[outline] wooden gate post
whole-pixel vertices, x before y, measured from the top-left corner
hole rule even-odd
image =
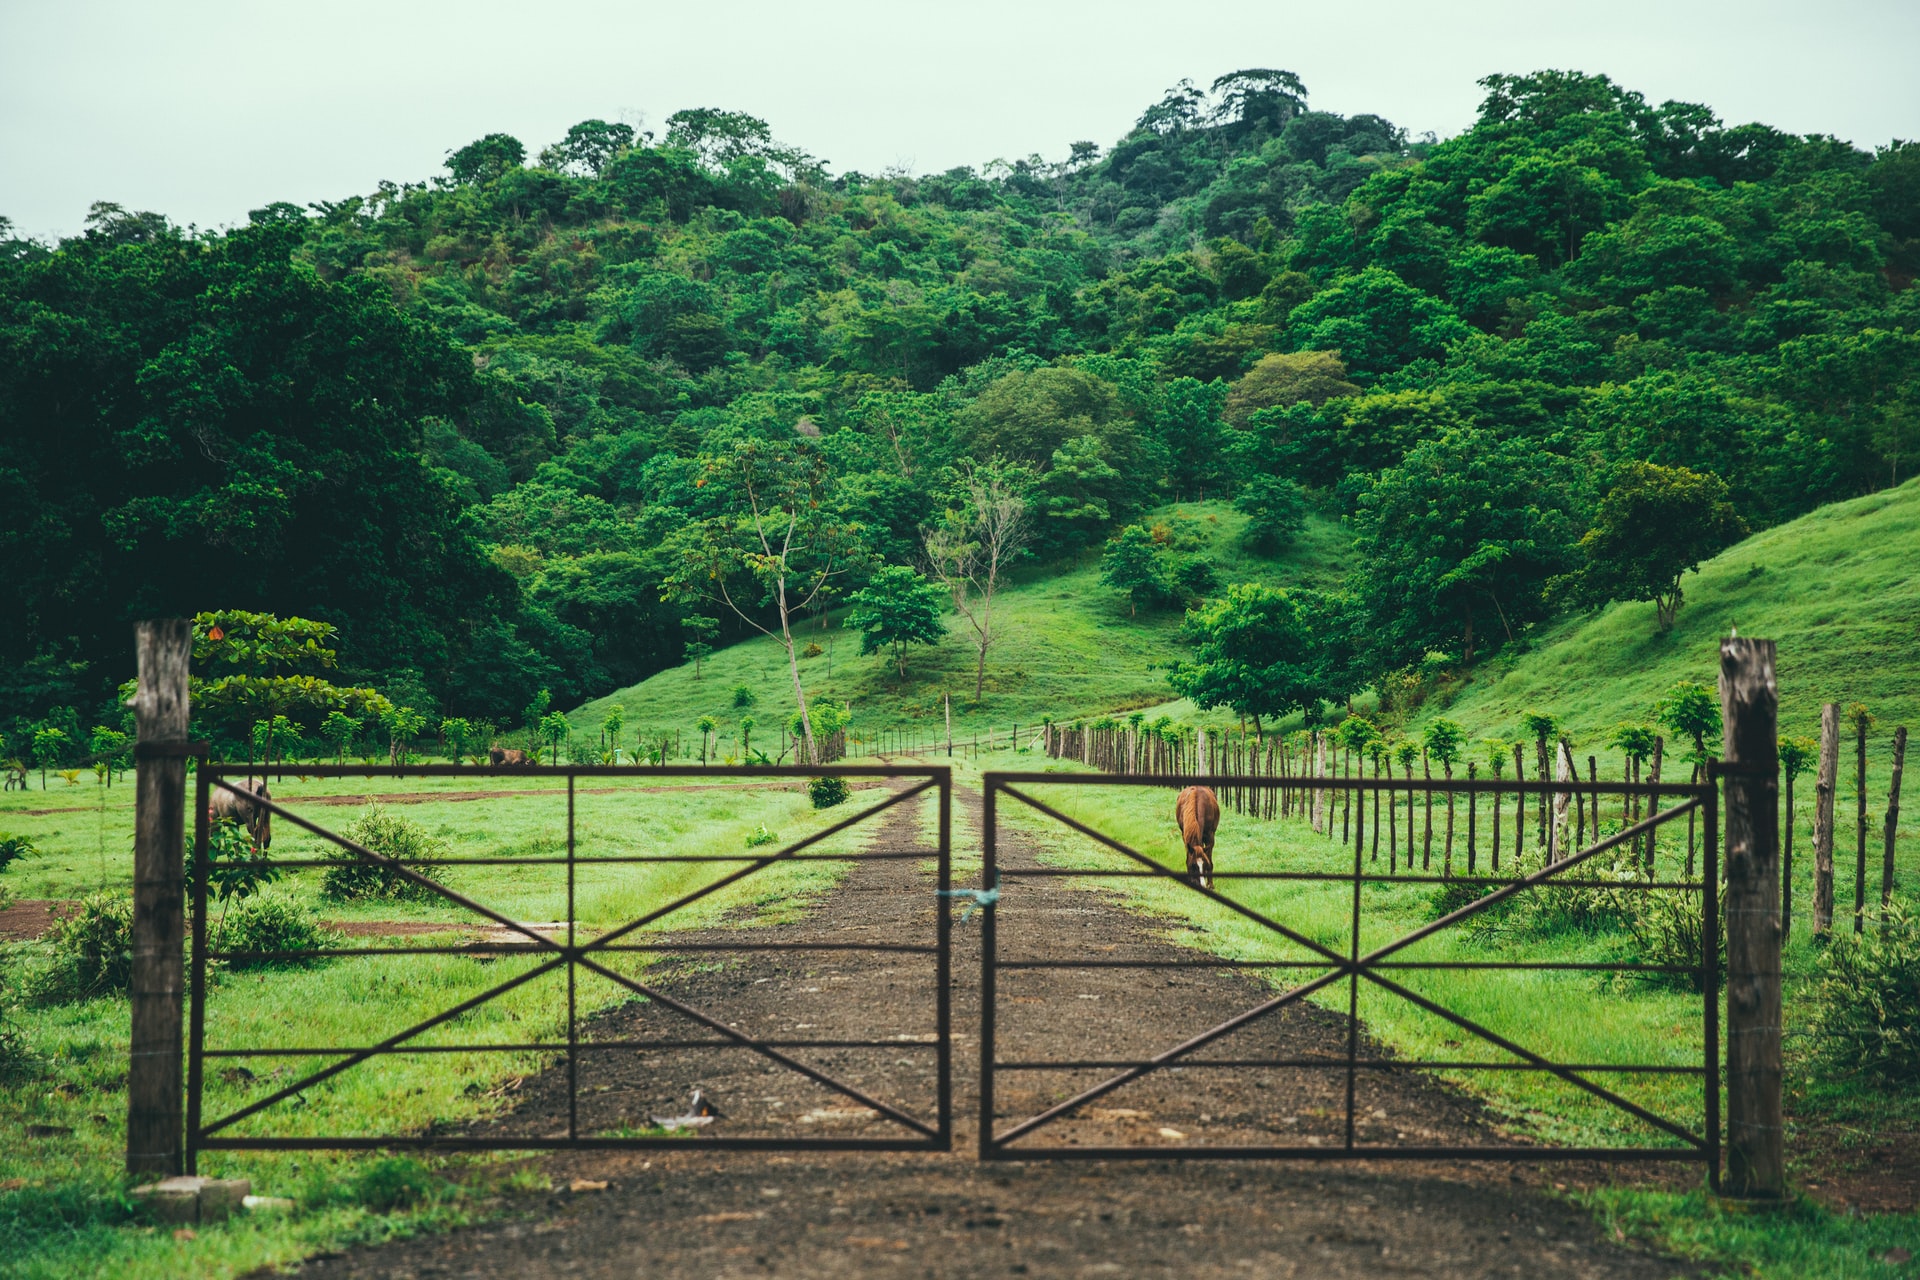
[[[1724,723],[1725,805],[1725,913],[1727,925],[1727,1169],[1724,1187],[1730,1196],[1779,1199],[1785,1196],[1782,1101],[1781,975],[1777,715],[1774,642],[1733,637],[1721,642],[1720,691]]]
[[[191,631],[186,619],[164,619],[136,624],[138,687],[132,703],[136,717],[137,801],[134,858],[134,909],[131,945],[131,1050],[128,1089],[127,1168],[131,1174],[179,1175],[183,1168],[182,1038],[184,975],[183,857]]]

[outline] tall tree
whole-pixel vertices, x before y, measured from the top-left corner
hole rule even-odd
[[[1671,631],[1683,599],[1682,578],[1702,561],[1744,536],[1748,530],[1728,499],[1728,485],[1716,475],[1637,461],[1623,468],[1601,503],[1593,526],[1578,543],[1586,563],[1563,580],[1563,588],[1575,602],[1597,605],[1614,600],[1653,601],[1657,633]]]
[[[948,589],[956,607],[973,632],[976,652],[975,704],[983,699],[985,667],[990,648],[1001,638],[993,617],[995,598],[1009,569],[1024,552],[1033,533],[1027,494],[1032,475],[1024,468],[995,458],[986,463],[964,462],[956,474],[943,519],[926,533],[925,544],[930,570]]]
[[[703,457],[702,488],[710,491],[718,513],[690,526],[678,538],[679,563],[662,587],[668,596],[723,605],[749,626],[779,641],[784,651],[809,756],[817,752],[792,628],[835,584],[862,569],[871,561],[858,525],[837,517],[831,497],[833,474],[819,447],[805,437],[789,442],[746,437]]]
[[[910,567],[889,564],[878,569],[864,586],[847,597],[852,608],[845,620],[846,627],[862,632],[861,654],[865,656],[890,649],[902,682],[907,678],[906,648],[910,644],[936,644],[947,630],[941,616],[947,595],[939,585],[929,583]]]

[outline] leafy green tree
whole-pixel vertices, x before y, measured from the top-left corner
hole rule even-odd
[[[695,664],[695,679],[701,679],[701,662],[715,650],[712,641],[718,629],[718,619],[702,615],[689,615],[681,620],[682,629],[693,637],[686,641],[683,648],[684,657]]]
[[[633,128],[623,123],[611,123],[597,119],[588,119],[570,127],[564,138],[541,154],[541,162],[555,168],[571,169],[599,177],[615,157],[633,145],[635,134]]]
[[[620,747],[620,736],[624,723],[624,707],[620,704],[613,704],[602,721],[602,731],[606,738],[607,748],[611,754],[610,758],[617,758]]]
[[[33,728],[31,736],[33,758],[42,778],[43,792],[47,786],[47,773],[50,766],[57,767],[63,762],[72,741],[66,730],[44,723]]]
[[[731,705],[737,709],[749,709],[756,705],[758,700],[755,692],[750,686],[742,684],[735,686],[731,693]]]
[[[1217,379],[1206,383],[1191,377],[1175,377],[1163,388],[1154,426],[1169,462],[1169,476],[1176,496],[1204,499],[1208,488],[1218,488],[1222,469],[1221,412],[1228,390],[1224,382]]]
[[[1025,555],[1034,533],[1031,499],[1032,474],[1027,468],[995,458],[983,464],[963,461],[953,474],[942,516],[926,533],[924,544],[930,570],[949,589],[955,608],[972,630],[976,655],[976,705],[983,698],[986,661],[992,646],[1002,637],[993,615],[997,595],[1013,565]]]
[[[1164,554],[1147,529],[1139,525],[1130,525],[1123,529],[1108,544],[1101,561],[1101,582],[1129,594],[1130,616],[1136,617],[1141,603],[1151,605],[1172,595],[1172,583]]]
[[[319,727],[320,737],[335,748],[336,764],[343,764],[354,738],[360,730],[361,721],[340,711],[329,711]]]
[[[1341,669],[1337,650],[1348,640],[1336,623],[1341,603],[1321,592],[1300,588],[1274,588],[1256,584],[1238,584],[1188,614],[1184,630],[1194,646],[1194,659],[1174,662],[1167,670],[1173,691],[1204,709],[1223,705],[1254,720],[1258,731],[1264,717],[1280,717],[1298,710],[1312,718],[1323,703],[1345,698],[1353,690]]]
[[[446,743],[454,764],[460,764],[475,744],[475,730],[471,721],[465,718],[451,717],[442,719],[439,728],[440,735]]]
[[[1451,778],[1451,767],[1460,757],[1462,747],[1465,741],[1465,730],[1457,723],[1443,717],[1430,722],[1423,730],[1422,745],[1430,758],[1442,764],[1447,776]]]
[[[714,734],[718,726],[718,721],[711,715],[702,715],[695,721],[695,727],[701,732],[701,763],[704,767],[708,762],[708,757]]]
[[[1298,485],[1288,478],[1259,473],[1248,480],[1234,500],[1234,507],[1248,518],[1244,538],[1250,546],[1265,552],[1274,552],[1284,547],[1304,528],[1307,511],[1306,500]]]
[[[109,786],[115,769],[124,771],[131,759],[130,751],[132,740],[128,734],[111,726],[97,725],[90,732],[88,754],[106,768],[102,776]]]
[[[1466,336],[1471,330],[1445,302],[1406,283],[1399,275],[1379,267],[1369,267],[1327,289],[1295,309],[1290,318],[1289,339],[1296,348],[1337,351],[1352,375],[1373,378],[1421,358],[1440,359],[1447,343]]]
[[[724,605],[746,624],[778,642],[784,650],[809,754],[816,754],[793,631],[795,619],[813,609],[838,582],[865,569],[872,559],[858,525],[838,517],[832,502],[833,472],[827,457],[804,437],[792,444],[745,437],[703,457],[705,481],[713,487],[720,511],[685,530],[678,543],[679,563],[662,587],[669,596]]]
[[[552,712],[545,715],[539,723],[540,740],[549,746],[551,753],[551,762],[557,767],[559,750],[562,742],[570,739],[572,732],[571,722],[564,713]]]
[[[1729,501],[1726,483],[1714,475],[1645,463],[1627,463],[1600,504],[1594,526],[1578,543],[1586,563],[1565,579],[1564,591],[1577,602],[1597,605],[1614,600],[1652,600],[1656,605],[1656,632],[1670,632],[1683,599],[1681,578],[1715,553],[1746,535],[1747,529]]]
[[[1683,680],[1673,685],[1655,706],[1655,715],[1660,724],[1675,734],[1689,739],[1692,745],[1691,761],[1701,765],[1710,759],[1710,743],[1717,741],[1721,733],[1721,709],[1717,694],[1697,682]]]
[[[853,607],[842,624],[862,633],[861,652],[863,656],[890,650],[901,680],[907,677],[906,651],[909,644],[936,644],[947,632],[943,617],[948,597],[940,585],[925,581],[917,572],[905,566],[889,565],[877,569],[866,585],[847,598]]]
[[[519,168],[525,160],[526,152],[524,145],[508,134],[492,133],[449,153],[445,162],[455,184],[484,184],[496,181],[510,170]]]
[[[1309,350],[1264,355],[1231,387],[1224,403],[1223,416],[1233,427],[1244,427],[1252,414],[1262,409],[1281,408],[1304,402],[1318,409],[1329,400],[1360,395],[1361,388],[1346,379],[1346,367],[1336,351]]]
[[[1547,615],[1547,583],[1572,564],[1572,492],[1566,463],[1529,442],[1463,429],[1416,446],[1399,466],[1379,474],[1359,496],[1355,522],[1361,566],[1355,571],[1353,593],[1367,605],[1372,642],[1381,668],[1405,664],[1430,649],[1458,648],[1463,661],[1470,663],[1488,635],[1514,639],[1519,629]]]
[[[426,727],[427,719],[424,714],[408,706],[391,707],[380,715],[381,723],[388,733],[390,762],[396,765],[407,763],[411,744]]]

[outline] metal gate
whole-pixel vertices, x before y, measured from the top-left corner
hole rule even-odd
[[[990,772],[985,775],[983,886],[1000,890],[982,922],[979,1154],[982,1160],[1230,1158],[1351,1159],[1579,1159],[1701,1162],[1717,1189],[1720,1148],[1718,770],[1709,764],[1700,783],[1521,782],[1218,775],[1206,776]],[[1521,876],[1387,875],[1368,869],[1366,803],[1352,804],[1351,867],[1329,870],[1220,870],[1214,883],[1277,880],[1351,886],[1345,946],[1329,945],[1269,911],[1256,910],[1220,890],[1189,885],[1186,876],[1035,796],[1035,785],[1065,789],[1118,788],[1172,790],[1195,784],[1265,798],[1279,789],[1376,797],[1406,795],[1410,825],[1414,795],[1506,796],[1521,802],[1573,795],[1593,799],[1597,837],[1600,797],[1643,800],[1651,814]],[[1703,1052],[1698,1064],[1556,1061],[1406,985],[1392,974],[1427,969],[1634,971],[1698,975]],[[1062,1057],[1003,1061],[996,1049],[1001,974],[1040,968],[1086,970],[1125,968],[1304,970],[1301,982],[1171,1046],[1146,1046],[1130,1058],[1089,1059],[1056,1042]],[[1249,1071],[1269,1068],[1338,1073],[1345,1078],[1344,1140],[1322,1146],[1291,1143],[1095,1145],[1021,1142],[1151,1073],[1184,1068]],[[1666,1135],[1676,1145],[1554,1146],[1367,1142],[1356,1135],[1355,1084],[1362,1072],[1413,1070],[1544,1072]],[[1002,953],[999,913],[1018,901],[1021,884],[1051,877],[1107,882],[1128,876],[1184,886],[1185,892],[1225,908],[1269,938],[1310,954],[1306,959],[1235,961],[1217,956],[1144,962],[1098,958],[1047,960]],[[1598,887],[1632,893],[1680,890],[1701,895],[1701,952],[1696,965],[1660,965],[1581,960],[1422,960],[1405,958],[1410,947],[1536,889]],[[1303,1057],[1206,1061],[1199,1051],[1319,992],[1335,992],[1345,984],[1345,1053]],[[1362,1055],[1358,998],[1363,983],[1427,1012],[1500,1053],[1499,1059],[1428,1061]],[[1383,883],[1448,883],[1481,885],[1486,895],[1363,954],[1364,886]],[[1002,797],[1091,841],[1111,862],[1010,867],[999,853]],[[1685,878],[1636,877],[1628,882],[1579,874],[1602,852],[1639,841],[1651,855],[1656,831],[1679,820],[1688,827],[1689,868]],[[1594,1077],[1637,1073],[1683,1074],[1701,1078],[1702,1104],[1697,1128],[1654,1113]],[[996,1085],[1017,1073],[1110,1070],[1104,1080],[1008,1124],[996,1112]],[[1691,878],[1694,817],[1700,818],[1700,879]]]
[[[769,868],[805,861],[852,862],[935,857],[938,889],[950,888],[950,769],[943,767],[560,766],[483,769],[448,766],[298,766],[274,772],[313,778],[454,778],[475,781],[558,779],[566,783],[565,855],[435,859],[437,867],[563,867],[566,883],[565,929],[536,929],[358,844],[293,810],[285,798],[262,802],[275,818],[342,848],[366,865],[389,869],[515,940],[446,946],[391,945],[282,952],[218,950],[208,944],[209,798],[216,789],[234,793],[238,767],[203,764],[198,771],[195,832],[190,864],[191,939],[186,1168],[193,1173],[198,1152],[208,1150],[427,1147],[473,1149],[649,1148],[948,1150],[951,1144],[950,922],[944,905],[934,912],[933,937],[912,944],[759,942],[747,935],[718,947],[642,939],[641,930]],[[930,960],[935,987],[930,1033],[907,1040],[820,1040],[756,1037],[730,1026],[722,1012],[699,1009],[653,984],[609,967],[615,953],[684,954],[701,951],[881,951]],[[753,1053],[873,1112],[908,1133],[898,1138],[717,1136],[689,1139],[651,1134],[617,1136],[583,1133],[579,1122],[579,1064],[585,1054],[684,1048],[731,1048]],[[210,963],[383,956],[494,956],[531,953],[531,968],[373,1043],[348,1045],[207,1044]],[[543,1054],[566,1063],[567,1123],[565,1136],[402,1133],[379,1135],[232,1135],[232,1127],[362,1064],[410,1053]],[[822,777],[898,780],[912,784],[814,834],[767,853],[583,856],[576,850],[575,788],[579,779],[620,779],[637,785],[664,779],[804,780]],[[598,864],[698,863],[733,866],[724,875],[587,939],[577,930],[575,891],[579,869]],[[564,971],[568,983],[564,1040],[522,1043],[426,1044],[419,1037],[543,975]],[[794,1055],[821,1048],[927,1052],[935,1056],[935,1115],[929,1120],[861,1090]],[[575,998],[576,976],[589,973],[674,1012],[712,1035],[697,1041],[596,1040],[584,1037]],[[937,848],[905,851],[807,852],[823,841],[929,791],[938,796]],[[230,1113],[209,1118],[204,1113],[208,1062],[262,1058],[332,1060]],[[283,871],[338,866],[337,860],[280,858],[270,863]]]

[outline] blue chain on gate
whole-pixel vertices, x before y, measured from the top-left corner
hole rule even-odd
[[[935,891],[937,897],[970,899],[970,904],[960,919],[960,923],[965,924],[978,908],[995,906],[1000,898],[999,877],[997,871],[993,887],[986,889],[958,889]]]

